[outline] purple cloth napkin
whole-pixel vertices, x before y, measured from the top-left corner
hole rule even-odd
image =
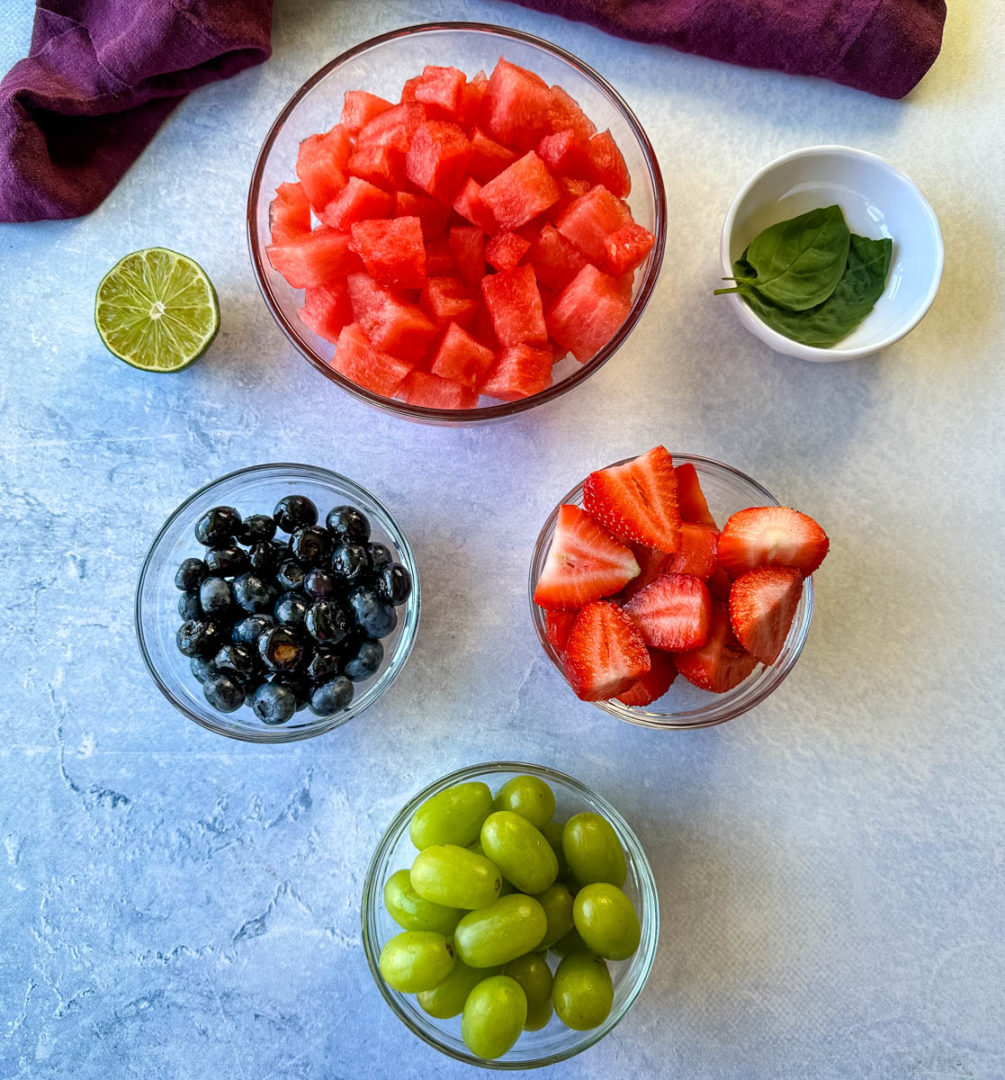
[[[594,25],[613,34],[737,64],[823,78],[888,98],[902,98],[918,83],[938,55],[946,13],[946,0],[515,0],[522,5]]]
[[[38,0],[29,57],[15,65],[0,84],[0,221],[11,222],[80,216],[94,209],[106,197],[181,98],[191,90],[265,60],[270,54],[271,0]]]

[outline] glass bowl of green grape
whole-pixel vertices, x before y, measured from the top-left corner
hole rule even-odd
[[[546,767],[516,761],[473,765],[440,778],[416,794],[395,817],[379,843],[367,871],[362,900],[362,934],[368,963],[381,994],[403,1023],[422,1039],[451,1058],[481,1067],[514,1070],[550,1065],[580,1053],[611,1033],[643,990],[654,962],[659,934],[659,904],[651,866],[634,831],[610,803],[575,779]]]

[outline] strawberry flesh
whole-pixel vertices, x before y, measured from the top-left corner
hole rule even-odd
[[[624,610],[638,626],[648,646],[669,651],[686,650],[700,648],[708,639],[711,600],[705,583],[695,576],[676,574],[664,574],[634,596],[625,606]]]
[[[591,473],[583,484],[584,506],[596,520],[618,538],[656,548],[669,554],[680,549],[680,515],[677,499],[677,481],[671,456],[664,447],[658,446],[630,462]]]
[[[714,603],[711,607],[708,639],[705,645],[693,651],[675,652],[672,657],[679,673],[695,686],[716,693],[724,693],[735,688],[748,677],[757,665],[757,659],[746,652],[733,633],[726,604]]]
[[[769,665],[775,662],[782,650],[802,594],[802,576],[798,570],[786,567],[764,567],[744,573],[733,582],[729,599],[729,612],[731,625],[736,638],[745,649],[763,663]]]
[[[567,643],[565,658],[565,672],[572,689],[580,699],[590,701],[606,700],[625,692],[650,670],[650,655],[640,633],[630,618],[616,605],[607,601],[598,601],[586,605],[578,614]]]
[[[805,576],[813,574],[828,552],[829,539],[821,527],[810,517],[785,506],[748,508],[732,515],[726,523],[719,537],[718,554],[720,565],[733,579],[749,570],[765,566],[787,566],[798,570]]]
[[[567,643],[577,616],[579,612],[573,611],[560,610],[558,611],[548,611],[545,616],[545,628],[546,638],[560,656],[564,658]]]
[[[702,490],[695,466],[690,463],[684,463],[675,467],[678,487],[678,500],[682,521],[707,525],[713,528],[717,527]]]
[[[681,525],[681,547],[677,553],[665,556],[663,566],[663,572],[692,575],[707,580],[718,568],[717,551],[718,532],[713,527],[684,521]]]
[[[662,697],[669,689],[676,677],[677,671],[671,656],[667,653],[650,649],[650,670],[626,691],[616,698],[624,704],[637,707],[647,706]]]

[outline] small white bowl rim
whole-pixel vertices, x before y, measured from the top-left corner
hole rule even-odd
[[[915,328],[931,307],[940,284],[944,266],[944,245],[940,226],[933,208],[917,183],[878,154],[841,144],[824,144],[790,151],[773,160],[757,171],[735,196],[727,212],[720,239],[720,262],[725,275],[731,275],[730,242],[739,206],[754,187],[768,174],[783,165],[802,157],[845,156],[862,160],[886,170],[912,192],[936,239],[937,259],[926,296],[912,318],[883,339],[854,348],[821,348],[802,344],[781,334],[764,324],[735,294],[729,297],[742,323],[775,351],[817,362],[857,359],[877,352],[900,340]]]

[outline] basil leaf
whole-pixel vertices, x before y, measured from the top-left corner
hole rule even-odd
[[[752,279],[737,278],[735,288],[716,291],[746,293],[753,286],[768,300],[792,311],[808,310],[822,303],[833,293],[845,270],[850,243],[850,234],[839,206],[835,205],[809,212],[765,229],[750,244],[743,257],[754,271]]]
[[[884,290],[892,256],[892,240],[888,238],[877,240],[851,235],[846,269],[836,288],[827,300],[810,310],[795,312],[779,307],[755,290],[741,289],[742,298],[766,325],[791,339],[813,347],[830,347],[846,336],[866,317]],[[753,280],[754,269],[746,259],[742,258],[734,263],[734,273],[738,281],[745,283]]]

